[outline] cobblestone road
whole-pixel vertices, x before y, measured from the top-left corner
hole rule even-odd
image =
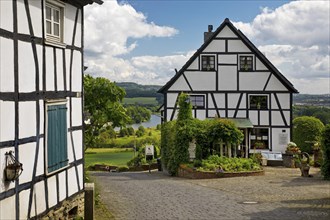
[[[330,182],[321,180],[317,169],[313,169],[314,177],[310,178],[302,178],[298,169],[272,168],[267,167],[265,176],[251,177],[243,177],[203,180],[192,180],[170,177],[159,172],[117,173],[93,173],[100,190],[101,199],[105,203],[116,219],[211,219],[325,219],[330,219]]]

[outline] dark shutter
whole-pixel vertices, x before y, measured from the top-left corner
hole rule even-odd
[[[48,122],[47,133],[47,145],[48,169],[48,173],[52,172],[61,168],[68,164],[67,147],[67,119],[66,115],[67,113],[67,109],[65,103],[60,105],[52,105],[48,106],[47,111]]]

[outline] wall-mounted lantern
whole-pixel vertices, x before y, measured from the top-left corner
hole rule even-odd
[[[12,151],[10,151],[5,153],[6,159],[5,172],[5,180],[9,181],[13,181],[17,179],[21,174],[23,170],[23,164],[21,163],[17,160],[16,159],[13,154],[14,152]]]

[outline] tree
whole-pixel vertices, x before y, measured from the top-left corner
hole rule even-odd
[[[100,77],[94,78],[89,75],[84,75],[84,112],[86,116],[85,120],[87,120],[85,127],[85,150],[89,147],[95,146],[98,142],[98,138],[101,129],[108,124],[111,124],[112,127],[120,127],[126,124],[129,120],[128,116],[126,115],[126,111],[121,102],[125,95],[125,91],[114,83],[109,81],[110,80]]]
[[[330,124],[328,124],[325,128],[322,135],[322,144],[323,158],[323,162],[321,168],[321,172],[324,178],[325,179],[330,180]]]
[[[303,152],[312,153],[312,148],[313,142],[319,142],[321,141],[321,137],[322,131],[324,127],[323,123],[318,119],[314,117],[306,116],[301,116],[303,117],[298,117],[293,120],[293,140],[301,150]]]

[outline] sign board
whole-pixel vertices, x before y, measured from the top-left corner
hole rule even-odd
[[[196,155],[196,145],[195,141],[193,141],[189,143],[189,149],[188,147],[189,155],[190,160],[191,160],[195,159]]]
[[[145,155],[148,156],[153,156],[154,154],[154,146],[152,145],[147,145],[145,148]]]
[[[279,134],[279,145],[287,145],[288,143],[288,134]]]

